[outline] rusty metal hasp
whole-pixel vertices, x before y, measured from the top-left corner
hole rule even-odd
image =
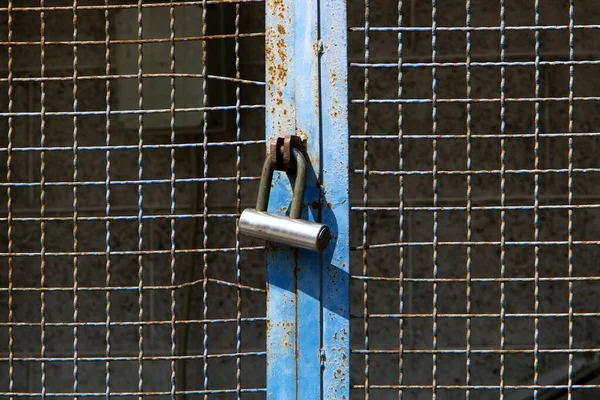
[[[277,138],[271,141],[269,154],[267,154],[262,171],[256,209],[245,209],[242,213],[240,219],[240,232],[244,235],[296,247],[322,252],[327,246],[331,238],[330,230],[326,225],[301,219],[306,182],[307,170],[307,161],[301,150],[302,142],[298,136],[288,136]],[[269,213],[267,211],[272,179],[274,170],[280,170],[297,173],[295,181],[289,216],[280,215]]]

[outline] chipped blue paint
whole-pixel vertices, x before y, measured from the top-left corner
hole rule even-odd
[[[295,399],[297,394],[296,347],[296,301],[294,276],[295,272],[295,253],[291,248],[284,246],[276,246],[266,249],[267,271],[267,399]],[[267,146],[271,138],[275,137],[295,134],[295,88],[293,56],[294,41],[293,28],[294,9],[292,2],[279,0],[268,0],[266,4],[266,50],[265,57],[267,90],[265,102],[266,112],[266,132]],[[273,188],[270,195],[269,212],[280,213],[288,208],[291,200],[291,187],[286,174],[276,172],[273,177]]]
[[[348,221],[349,217],[348,184],[347,74],[345,1],[333,0],[322,2],[315,0],[267,0],[266,29],[266,70],[267,92],[266,104],[267,138],[296,134],[306,139],[309,168],[303,217],[312,221],[322,221],[330,226],[335,238],[323,254],[281,246],[269,246],[267,252],[268,281],[267,292],[267,398],[272,399],[349,399],[349,260]],[[288,175],[276,172],[269,207],[270,212],[280,213],[288,208],[292,194]]]
[[[349,242],[349,152],[347,72],[347,9],[345,0],[327,0],[320,3],[320,33],[323,50],[321,58],[321,121],[323,133],[322,148],[323,179],[325,199],[327,206],[324,210],[322,222],[330,226],[334,239],[324,254],[323,283],[323,349],[325,360],[323,372],[323,399],[350,399],[350,364],[349,267],[350,263]]]
[[[296,119],[297,135],[307,137],[307,152],[310,165],[305,196],[307,206],[306,219],[320,222],[320,213],[322,205],[320,201],[320,151],[319,100],[318,7],[318,0],[295,0],[295,58],[297,65],[295,69],[296,89]],[[297,356],[298,388],[297,399],[302,400],[321,399],[321,374],[320,361],[321,339],[321,256],[315,252],[300,250],[298,254],[297,295],[298,316],[297,321]]]

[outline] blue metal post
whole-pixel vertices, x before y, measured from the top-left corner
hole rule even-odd
[[[267,399],[293,399],[297,398],[296,341],[296,315],[295,252],[290,248],[282,246],[267,249]],[[265,57],[267,90],[265,102],[266,110],[266,136],[267,142],[274,137],[295,134],[295,124],[296,116],[295,97],[294,42],[293,18],[294,14],[293,1],[269,0],[266,6],[266,46]],[[271,192],[269,211],[278,213],[280,209],[287,209],[291,196],[291,188],[285,174],[275,173],[273,179],[276,183]]]
[[[322,221],[331,228],[334,239],[324,254],[323,261],[323,297],[322,301],[323,315],[323,353],[325,358],[323,373],[323,399],[350,399],[350,301],[349,284],[350,280],[349,223],[350,202],[349,195],[349,150],[348,105],[347,10],[346,0],[327,0],[320,2],[320,33],[322,52],[320,63],[321,92],[322,160],[322,180],[324,188],[324,211]]]
[[[278,136],[297,135],[305,138],[310,166],[305,197],[303,218],[328,224],[334,237],[328,249],[322,254],[282,246],[270,245],[267,250],[267,317],[268,321],[267,344],[267,398],[272,399],[349,399],[349,257],[348,226],[349,210],[348,187],[347,72],[345,2],[337,0],[322,2],[315,0],[267,0],[266,13],[266,141]],[[275,173],[268,211],[275,213],[286,213],[292,197],[290,179],[285,173]]]
[[[319,101],[318,0],[296,0],[294,24],[295,30],[295,49],[294,60],[296,64],[296,134],[307,139],[307,152],[311,167],[309,171],[305,196],[306,211],[305,218],[314,221],[319,221],[322,208],[320,183],[321,179],[321,137],[319,123]],[[321,256],[315,252],[300,250],[298,254],[297,283],[297,356],[298,388],[297,399],[312,400],[321,398],[321,361],[320,357],[321,343]]]

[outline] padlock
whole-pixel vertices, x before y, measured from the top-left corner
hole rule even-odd
[[[305,157],[299,149],[290,144],[289,136],[287,137],[285,151],[289,152],[288,156],[279,157],[272,152],[283,151],[283,147],[276,144],[272,146],[271,157],[267,156],[262,171],[256,209],[245,209],[240,216],[239,227],[242,234],[252,237],[296,247],[322,252],[327,246],[331,238],[330,230],[326,225],[301,219],[307,175],[307,163]],[[276,165],[275,160],[286,159],[287,171],[296,170],[296,176],[289,216],[268,213],[267,210],[273,174]],[[294,163],[289,162],[293,159]],[[277,169],[285,169],[281,167]]]

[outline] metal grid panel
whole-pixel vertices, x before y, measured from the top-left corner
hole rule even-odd
[[[600,6],[594,1],[528,2],[505,0],[407,1],[367,0],[349,5],[350,35],[350,118],[353,168],[352,363],[353,398],[454,399],[458,398],[569,399],[597,398],[600,386],[597,377],[598,326],[600,318],[596,264],[600,237],[597,226],[599,216],[598,108],[600,54],[597,41]]]
[[[0,152],[5,169],[2,219],[1,281],[0,364],[0,397],[144,397],[263,398],[265,389],[265,294],[263,269],[250,267],[264,264],[261,246],[240,239],[236,221],[242,207],[253,202],[264,143],[264,4],[260,0],[143,2],[121,1],[7,1],[0,10],[0,29],[5,38],[0,49],[6,73],[0,78],[2,111],[7,133],[2,135]],[[200,10],[201,35],[182,37],[176,15]],[[165,107],[149,109],[144,93],[160,82],[171,88],[163,94]],[[135,53],[132,72],[117,74],[116,56],[120,45]],[[150,8],[161,15],[169,34],[157,37],[143,19]],[[135,80],[137,104],[130,108],[119,107],[125,80]],[[146,74],[144,54],[157,54],[151,46],[159,46],[164,71]],[[200,94],[193,105],[180,106],[184,85],[198,85]],[[177,60],[186,56],[195,51],[197,70],[181,72]],[[178,118],[192,112],[201,115],[201,124],[179,129]],[[120,37],[115,23],[134,23],[137,37]],[[168,115],[165,127],[146,126],[150,115]],[[136,118],[137,130],[127,129],[122,118]]]

